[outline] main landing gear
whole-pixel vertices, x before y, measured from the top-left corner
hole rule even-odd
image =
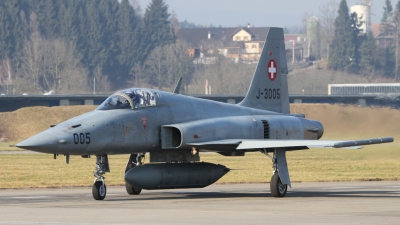
[[[129,170],[133,168],[133,167],[140,166],[144,164],[144,158],[145,154],[141,153],[136,153],[138,154],[131,154],[127,164],[126,166],[125,173]],[[138,188],[135,187],[126,182],[125,183],[126,190],[129,195],[138,195],[141,193],[142,189]]]
[[[92,187],[92,194],[94,199],[97,200],[103,200],[106,196],[106,190],[105,179],[103,175],[107,172],[110,172],[109,166],[108,159],[107,155],[97,155],[96,158],[96,168],[95,166],[96,171],[93,173],[95,177],[93,186]]]
[[[287,184],[283,184],[280,178],[278,173],[276,172],[272,177],[271,179],[270,188],[271,193],[273,197],[283,197],[286,195],[287,189]]]
[[[285,153],[285,149],[275,149],[273,157],[271,157],[265,149],[263,153],[272,160],[273,164],[273,175],[271,179],[270,186],[270,190],[273,197],[283,197],[286,195],[287,191],[288,183],[290,186],[290,181],[287,167]],[[282,176],[285,182],[282,182],[281,177]],[[280,166],[281,171],[279,171],[279,167]],[[279,161],[279,165],[278,167],[278,160]],[[278,159],[279,156],[279,160]]]

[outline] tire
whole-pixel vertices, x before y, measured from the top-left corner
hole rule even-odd
[[[92,189],[92,194],[94,199],[97,200],[103,200],[106,196],[106,185],[103,186],[103,182],[101,181],[97,181],[93,184]]]
[[[287,191],[287,185],[282,183],[278,173],[276,173],[272,176],[270,186],[271,193],[273,197],[283,197],[286,195]]]
[[[137,188],[125,182],[125,184],[126,190],[129,195],[139,195],[141,193],[142,189]]]

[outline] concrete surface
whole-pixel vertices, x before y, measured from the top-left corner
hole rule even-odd
[[[274,198],[270,196],[269,184],[245,184],[213,185],[203,189],[190,189],[149,191],[143,190],[139,196],[130,196],[126,194],[125,187],[108,187],[107,198],[103,201],[95,201],[91,195],[91,188],[30,189],[6,189],[0,190],[0,224],[106,224],[263,224],[400,224],[400,182],[340,182],[336,183],[294,183],[285,198]]]

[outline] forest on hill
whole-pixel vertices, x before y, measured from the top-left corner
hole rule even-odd
[[[136,0],[2,0],[0,4],[0,94],[40,94],[47,90],[59,94],[109,93],[120,89],[137,86],[167,90],[172,90],[179,77],[183,78],[182,94],[203,94],[206,81],[212,88],[212,94],[245,94],[257,64],[234,63],[220,54],[216,54],[216,64],[194,64],[188,53],[188,44],[177,38],[180,27],[203,27],[186,21],[179,22],[176,14],[168,6],[166,0],[152,0],[143,10]],[[320,32],[328,46],[326,54],[328,58],[314,57],[322,60],[316,63],[316,69],[307,70],[295,69],[297,65],[289,65],[289,88],[291,94],[326,94],[328,83],[343,83],[396,82],[400,77],[400,33],[397,28],[400,24],[400,0],[393,9],[391,1],[386,1],[381,24],[381,34],[385,36],[393,34],[393,41],[383,47],[378,47],[371,33],[363,33],[361,27],[363,18],[349,12],[346,0],[340,0],[340,4],[333,0],[325,5],[327,18],[321,17],[322,22],[325,18],[329,23],[322,23]],[[334,29],[340,27],[345,29]]]
[[[90,91],[94,81],[99,91],[107,91],[129,86],[145,79],[151,85],[161,87],[165,84],[152,83],[153,78],[144,75],[144,66],[154,71],[158,69],[156,63],[146,63],[147,58],[152,58],[152,62],[156,61],[158,56],[152,53],[154,49],[169,46],[170,49],[161,49],[165,51],[169,50],[170,65],[176,67],[175,63],[180,63],[186,60],[177,60],[186,51],[181,44],[176,42],[176,32],[177,22],[176,18],[168,13],[168,5],[162,0],[152,0],[143,13],[136,1],[121,0],[34,0],[30,1],[20,0],[8,0],[0,2],[0,58],[3,83],[8,83],[13,86],[16,92],[40,93],[44,90],[54,90],[58,93],[85,93]],[[174,77],[163,81],[167,84],[176,82]],[[179,71],[174,71],[174,74],[180,75]]]

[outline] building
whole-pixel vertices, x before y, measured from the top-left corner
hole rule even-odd
[[[361,18],[361,20],[363,23],[361,27],[363,33],[368,33],[371,29],[371,0],[363,0],[359,3],[350,7],[350,12],[353,13],[357,13],[358,18]]]
[[[236,62],[249,63],[247,64],[257,63],[260,57],[269,28],[267,27],[251,27],[249,23],[247,27],[231,28],[180,28],[178,34],[178,38],[189,44],[188,54],[194,58],[194,63],[210,64],[215,63],[218,57],[222,56]],[[304,39],[301,35],[293,36],[287,39],[285,35],[286,48],[288,55],[288,60],[290,63],[294,59],[298,61],[302,60],[303,54],[303,45],[299,43],[303,43]]]
[[[400,83],[375,83],[373,84],[329,84],[328,87],[328,95],[353,95],[351,96],[358,95],[371,95],[375,96],[378,95],[391,94],[395,94],[399,95],[400,93]]]
[[[381,24],[377,24],[372,24],[371,26],[371,30],[376,41],[378,49],[384,49],[389,46],[392,45],[393,39],[393,34],[391,30],[386,34],[380,30]]]

